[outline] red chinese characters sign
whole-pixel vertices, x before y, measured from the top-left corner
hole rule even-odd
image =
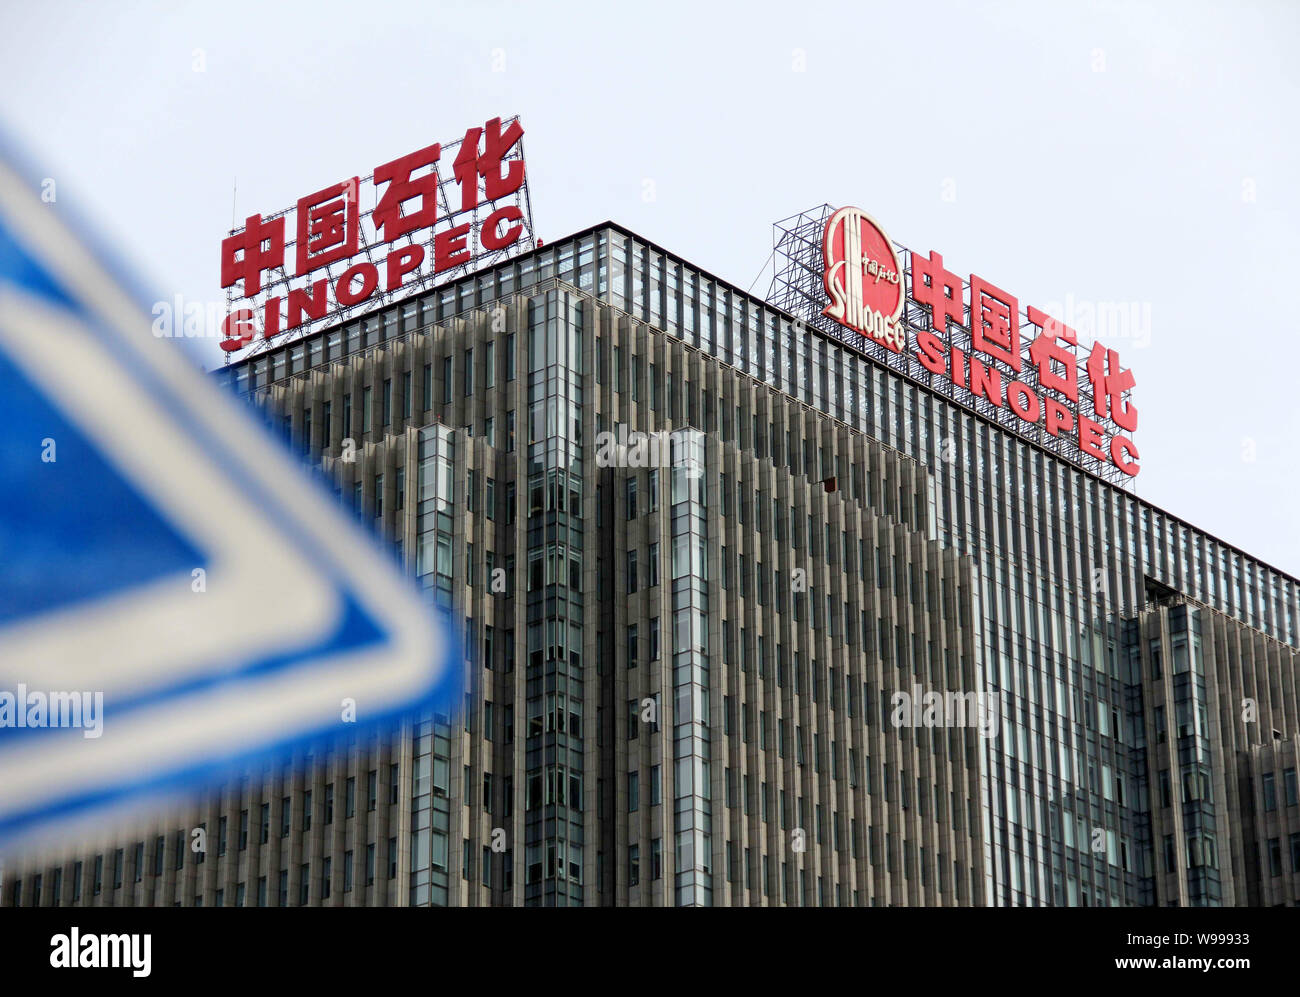
[[[384,302],[390,293],[456,275],[517,245],[532,249],[531,219],[526,189],[521,126],[517,119],[495,119],[467,130],[462,140],[447,145],[433,144],[376,167],[370,178],[350,177],[299,199],[295,208],[266,218],[256,213],[221,243],[221,278],[232,305],[223,327],[222,349],[234,353],[260,336],[266,340],[328,316]],[[374,206],[370,212],[361,208],[368,181]],[[442,177],[438,167],[446,159],[452,160],[450,176]],[[288,215],[295,214],[295,226],[287,227]]]
[[[1049,437],[1069,439],[1083,455],[1111,465],[1131,478],[1140,471],[1138,450],[1128,435],[1137,429],[1138,408],[1125,395],[1135,385],[1134,373],[1122,367],[1118,353],[1095,342],[1081,365],[1076,332],[1035,307],[1028,306],[1023,324],[1018,298],[972,273],[968,284],[945,267],[942,255],[932,251],[927,258],[914,252],[910,254],[910,298],[932,315],[932,329],[916,328],[914,358],[929,373],[950,380],[969,404],[983,401],[997,409],[1006,406],[1020,421],[1041,427]],[[891,242],[875,222],[856,208],[842,208],[829,217],[824,234],[824,283],[831,302],[823,314],[898,353],[906,350],[907,328],[901,320],[903,274]],[[969,329],[969,350],[961,349],[953,332]]]

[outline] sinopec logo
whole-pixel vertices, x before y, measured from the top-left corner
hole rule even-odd
[[[831,301],[822,314],[897,352],[902,352],[906,344],[906,328],[898,321],[903,303],[900,262],[888,237],[877,223],[859,208],[846,207],[836,211],[827,222],[823,240],[824,264],[824,286]]]

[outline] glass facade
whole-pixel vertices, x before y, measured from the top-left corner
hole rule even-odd
[[[672,437],[671,502],[672,545],[671,560],[672,596],[674,820],[676,867],[675,900],[677,906],[712,906],[712,854],[710,740],[709,594],[706,561],[707,523],[704,494],[705,446],[700,433],[684,432]]]
[[[559,903],[577,894],[564,885],[584,842],[563,780],[582,759],[569,750],[573,721],[562,731],[555,716],[582,712],[581,674],[573,663],[583,607],[568,597],[566,564],[582,558],[582,524],[565,513],[565,492],[584,487],[578,436],[583,415],[581,291],[608,303],[922,463],[931,476],[926,517],[941,543],[975,559],[975,670],[984,689],[1003,703],[1003,736],[982,741],[985,896],[1001,904],[1116,904],[1145,902],[1145,858],[1159,847],[1135,802],[1146,792],[1143,734],[1134,727],[1142,705],[1141,677],[1132,672],[1129,623],[1145,605],[1145,578],[1155,579],[1287,645],[1297,646],[1298,582],[919,384],[906,370],[883,367],[619,227],[602,225],[393,308],[393,321],[358,323],[258,355],[227,372],[236,389],[248,393],[317,365],[335,363],[369,345],[423,329],[517,293],[529,294],[528,399],[529,578],[543,579],[528,595],[529,731],[536,715],[544,737],[529,748],[529,786],[538,781],[538,812],[529,816],[528,891]],[[1206,694],[1191,670],[1167,721],[1172,727],[1198,715]],[[1189,823],[1203,855],[1214,833],[1212,811]],[[665,386],[651,359],[647,373],[652,408]],[[1181,778],[1209,763],[1193,743]],[[678,805],[698,797],[693,779],[674,786]],[[698,868],[679,889],[706,890],[707,871]],[[1206,902],[1214,902],[1216,885],[1207,873],[1197,887]],[[808,474],[827,472],[811,452],[803,462]],[[689,748],[707,769],[707,741]],[[708,599],[705,583],[689,597]],[[674,622],[673,655],[681,652]]]
[[[527,330],[528,426],[527,469],[528,504],[527,713],[525,828],[525,903],[555,906],[582,905],[585,834],[584,797],[583,561],[584,557],[582,425],[583,411],[583,302],[566,290],[552,289],[530,300]]]
[[[411,787],[410,862],[409,903],[414,906],[445,906],[448,901],[450,838],[450,717],[425,715],[414,723]],[[419,429],[417,442],[418,470],[416,522],[417,535],[415,572],[422,585],[440,611],[452,608],[454,486],[455,438],[449,427],[434,425]]]

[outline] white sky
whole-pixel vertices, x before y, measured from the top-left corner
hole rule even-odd
[[[219,245],[232,221],[232,186],[238,178],[237,218],[279,210],[311,192],[497,116],[522,116],[536,229],[547,240],[611,218],[726,279],[749,288],[771,251],[771,222],[818,203],[856,204],[876,217],[893,238],[921,252],[938,250],[957,274],[977,273],[1030,304],[1060,303],[1078,321],[1092,303],[1118,303],[1133,320],[1109,340],[1136,375],[1142,496],[1274,565],[1300,574],[1300,426],[1293,342],[1300,220],[1298,116],[1300,5],[1278,2],[1133,4],[783,3],[710,4],[332,3],[269,5],[5,3],[0,18],[0,117],[62,202],[92,220],[162,300],[220,304]],[[201,353],[211,366],[221,355],[210,340]]]

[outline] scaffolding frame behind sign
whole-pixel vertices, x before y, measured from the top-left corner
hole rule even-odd
[[[973,356],[970,311],[965,309],[962,321],[949,320],[946,330],[936,329],[930,309],[911,297],[912,250],[891,240],[903,267],[900,276],[904,286],[902,319],[908,331],[908,345],[900,354],[822,314],[829,300],[824,285],[823,241],[827,223],[837,209],[822,203],[773,224],[773,276],[765,301],[796,318],[801,324],[851,348],[879,366],[887,368],[1024,439],[1117,486],[1131,489],[1134,479],[1112,464],[1080,450],[1077,434],[1050,434],[1041,420],[1032,424],[1018,417],[1007,404],[997,405],[925,367],[915,353],[917,332],[931,332],[949,348],[956,346],[968,357]],[[980,362],[997,369],[1006,383],[1017,379],[1042,396],[1045,392],[1029,353],[1031,337],[1025,334],[1020,341],[1021,370],[1017,372],[997,359],[978,354]],[[1093,389],[1087,378],[1078,377],[1078,412],[1093,412]],[[1034,329],[1026,311],[1020,311],[1020,329]],[[963,281],[964,301],[970,301],[970,281]]]

